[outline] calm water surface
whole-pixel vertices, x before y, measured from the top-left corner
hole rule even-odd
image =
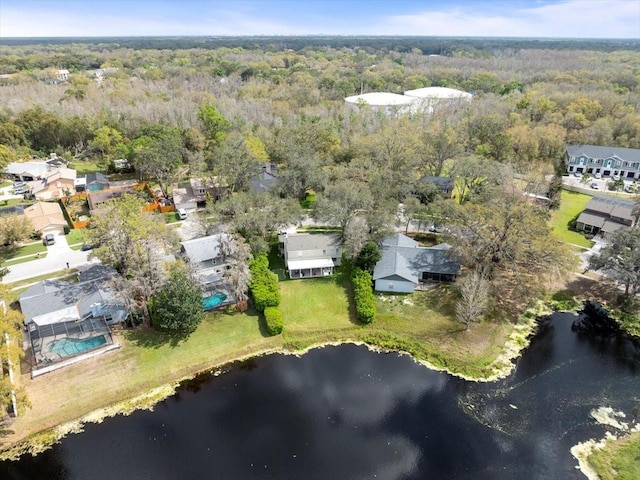
[[[348,345],[318,349],[300,358],[276,355],[252,361],[220,377],[203,379],[184,386],[175,396],[160,403],[153,412],[143,411],[106,420],[102,425],[87,425],[84,433],[70,436],[40,456],[0,464],[0,479],[156,479],[312,479],[583,479],[569,450],[573,445],[592,437],[602,438],[607,428],[589,418],[591,409],[606,405],[625,412],[630,419],[640,403],[640,346],[624,339],[599,339],[571,332],[572,314],[558,314],[541,322],[541,328],[510,378],[489,384],[469,382],[421,367],[406,356],[373,353],[362,347]]]

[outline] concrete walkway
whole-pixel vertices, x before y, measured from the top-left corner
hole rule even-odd
[[[67,263],[70,269],[89,263],[88,257],[91,251],[74,251],[68,246],[66,238],[62,233],[56,236],[56,244],[47,247],[47,253],[46,257],[18,264],[14,266],[9,266],[9,273],[2,278],[2,283],[11,283],[46,274],[67,269]]]

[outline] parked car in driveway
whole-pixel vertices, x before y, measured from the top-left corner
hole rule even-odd
[[[177,211],[179,219],[181,220],[185,220],[187,217],[187,213],[185,209],[178,209]]]
[[[590,184],[590,188],[593,189],[598,190],[599,188],[599,187],[598,183],[594,182]]]
[[[594,175],[596,179],[600,179],[602,178],[602,174],[601,173],[597,173]]]
[[[54,234],[46,234],[43,239],[43,243],[48,246],[50,245],[54,245],[55,243],[55,238]]]

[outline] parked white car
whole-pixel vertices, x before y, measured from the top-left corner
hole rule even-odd
[[[179,219],[181,220],[185,220],[187,217],[187,213],[185,209],[178,209],[177,211]]]

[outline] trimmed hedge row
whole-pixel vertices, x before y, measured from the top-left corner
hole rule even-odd
[[[356,311],[359,320],[364,323],[369,323],[374,320],[376,313],[375,297],[374,296],[372,286],[372,275],[368,272],[356,267],[353,267],[351,275]]]
[[[278,279],[277,275],[268,269],[268,259],[266,255],[262,254],[254,259],[250,266],[252,277],[249,285],[253,300],[254,306],[257,310],[263,312],[265,308],[278,306],[281,300],[281,296],[278,284]]]
[[[282,333],[283,328],[283,324],[281,312],[277,306],[272,306],[264,308],[264,315],[267,329],[270,335],[277,335]]]
[[[282,315],[278,307],[281,299],[281,294],[279,288],[277,275],[269,270],[269,263],[266,255],[262,254],[254,259],[250,266],[252,277],[249,285],[255,309],[264,313],[266,327],[270,335],[277,335],[282,333],[283,327]]]

